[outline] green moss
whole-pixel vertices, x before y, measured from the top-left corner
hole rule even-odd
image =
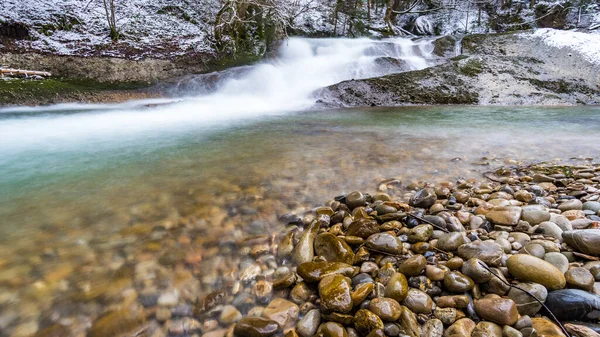
[[[535,86],[540,89],[544,89],[560,94],[571,94],[575,92],[582,93],[588,95],[597,95],[599,92],[585,85],[581,84],[571,83],[564,80],[556,80],[554,81],[550,80],[546,81],[537,79],[529,78],[518,78],[529,82]]]
[[[459,66],[459,72],[467,76],[474,77],[478,75],[483,72],[484,68],[484,62],[479,59],[475,59],[473,58],[468,60],[462,64],[459,63],[458,68]]]
[[[451,58],[449,59],[453,61],[458,61],[463,60],[469,58],[469,56],[467,55],[458,55],[458,56]]]
[[[41,80],[23,79],[16,79],[0,80],[0,105],[19,103],[21,100],[26,102],[32,98],[39,100],[51,99],[59,97],[64,97],[78,94],[82,94],[103,91],[130,90],[143,88],[149,85],[145,83],[135,82],[118,82],[120,83],[108,82],[104,83],[85,79],[72,79],[50,78]]]
[[[443,57],[448,53],[454,51],[454,49],[456,42],[456,38],[452,36],[445,36],[438,39],[433,42],[434,47],[433,54],[438,56]]]

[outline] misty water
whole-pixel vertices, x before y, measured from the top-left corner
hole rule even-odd
[[[212,291],[220,279],[212,265],[228,256],[212,256],[209,247],[258,235],[269,235],[284,227],[279,218],[286,213],[300,214],[340,194],[356,190],[375,191],[380,182],[393,177],[406,186],[414,181],[435,181],[480,178],[482,173],[503,165],[554,160],[565,163],[579,163],[600,156],[600,107],[480,107],[450,106],[319,110],[313,108],[315,89],[343,80],[381,75],[404,69],[420,69],[434,62],[428,41],[311,40],[295,39],[282,48],[279,58],[223,77],[205,91],[206,77],[187,78],[175,89],[183,98],[109,106],[78,105],[0,110],[0,281],[1,317],[37,308],[38,314],[52,309],[81,291],[83,281],[110,280],[123,263],[134,263],[131,256],[160,258],[177,249],[178,245],[157,244],[156,228],[167,229],[192,226],[197,237],[188,237],[202,253],[201,292]],[[83,302],[94,302],[98,297],[84,297]],[[389,57],[403,62],[391,64]],[[40,283],[49,290],[41,292]]]

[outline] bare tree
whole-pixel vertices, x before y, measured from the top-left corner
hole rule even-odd
[[[116,25],[115,6],[114,0],[103,0],[104,7],[107,21],[109,28],[110,33],[109,34],[113,42],[117,42],[120,36],[120,32]]]

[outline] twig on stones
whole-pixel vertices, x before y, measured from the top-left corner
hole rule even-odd
[[[443,231],[447,233],[449,233],[449,231],[447,229],[443,228],[432,222],[415,215],[411,213],[407,212],[406,214],[420,221],[428,224],[433,226],[433,227]]]
[[[492,270],[486,265],[480,261],[478,263],[485,269],[497,278],[503,283],[512,288],[514,288],[524,292],[534,299],[540,304],[542,305],[552,318],[559,326],[563,332],[567,337],[572,337],[569,333],[559,320],[556,317],[552,312],[543,302],[530,292],[522,288],[512,284],[506,281],[499,276]]]

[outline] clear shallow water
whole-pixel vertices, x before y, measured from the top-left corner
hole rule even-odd
[[[49,138],[0,145],[0,322],[10,329],[26,324],[48,325],[61,319],[74,330],[82,329],[107,308],[122,307],[133,289],[139,293],[182,287],[181,275],[193,275],[196,287],[181,293],[189,294],[188,303],[222,285],[224,276],[238,266],[239,261],[248,258],[248,250],[228,249],[222,244],[258,235],[271,235],[284,227],[278,217],[290,212],[299,214],[337,195],[358,189],[373,192],[383,178],[397,178],[406,185],[413,181],[434,181],[481,177],[481,173],[507,162],[560,160],[577,163],[587,156],[597,159],[600,154],[600,107],[474,107],[448,106],[312,111],[209,124],[194,124],[145,132],[81,134],[75,132],[54,141]],[[100,113],[120,114],[119,110],[71,112],[54,111],[0,117],[0,129],[7,130],[11,125],[26,128],[32,123],[41,132],[61,118],[77,119]],[[156,273],[146,265],[157,260],[163,271],[148,280],[144,273]],[[85,315],[73,316],[75,308],[84,308]],[[489,162],[487,167],[475,163]]]

